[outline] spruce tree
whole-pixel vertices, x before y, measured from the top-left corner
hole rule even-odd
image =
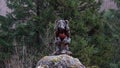
[[[100,7],[100,2],[96,2],[95,0],[7,0],[7,4],[8,6],[12,11],[12,12],[7,14],[7,16],[2,19],[3,21],[0,28],[3,34],[0,34],[0,35],[5,38],[0,38],[0,44],[5,44],[4,46],[3,46],[5,49],[8,48],[6,54],[10,52],[10,55],[14,55],[18,57],[17,62],[21,62],[23,68],[27,68],[29,66],[34,68],[35,64],[40,58],[53,52],[54,48],[53,44],[50,43],[53,42],[54,38],[54,29],[53,31],[54,25],[54,21],[59,18],[64,19],[66,19],[70,21],[69,26],[70,24],[71,36],[72,41],[70,45],[70,49],[73,53],[73,57],[77,57],[78,58],[83,62],[85,66],[90,67],[110,68],[109,64],[112,57],[112,47],[110,42],[109,44],[111,33],[111,31],[109,36],[107,32],[108,30],[108,33],[110,29],[107,29],[106,24],[106,20],[98,11]],[[8,46],[12,46],[12,48],[8,47]],[[2,18],[1,16],[0,19]],[[5,35],[7,36],[2,36]]]

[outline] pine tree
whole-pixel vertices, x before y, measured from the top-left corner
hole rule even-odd
[[[48,43],[53,42],[54,32],[53,27],[54,29],[54,21],[59,18],[63,19],[67,19],[71,22],[69,23],[71,30],[71,35],[72,41],[70,45],[70,49],[73,53],[73,56],[79,58],[85,65],[86,66],[91,66],[91,68],[95,66],[95,67],[110,68],[109,65],[110,61],[112,57],[112,47],[110,42],[109,44],[111,34],[105,33],[111,29],[106,30],[106,20],[98,11],[100,6],[100,2],[97,3],[95,0],[7,0],[7,4],[8,6],[12,11],[11,13],[7,14],[7,15],[3,20],[7,23],[2,23],[0,28],[1,28],[3,34],[1,34],[0,33],[1,37],[5,37],[5,39],[1,38],[0,39],[0,44],[3,43],[11,45],[13,49],[10,48],[10,51],[7,50],[8,54],[10,52],[12,56],[17,56],[17,62],[22,62],[18,66],[18,67],[22,66],[22,68],[34,67],[36,62],[42,57],[49,54],[53,52],[54,48],[53,47],[55,46],[50,46],[48,45],[53,45]],[[7,32],[7,34],[5,33],[3,32]],[[5,35],[7,36],[2,36]]]
[[[120,57],[119,59],[120,56],[119,51],[120,53],[120,48],[119,43],[120,45],[119,41],[120,43],[120,38],[119,40],[120,36],[120,28],[119,27],[120,23],[119,25],[120,19],[119,21],[120,17],[120,14],[119,16],[120,13],[119,14],[120,11],[120,5],[119,0],[116,0],[116,3],[118,7],[117,10],[109,10],[104,13],[104,16],[107,22],[106,21],[107,32],[104,33],[109,34],[111,35],[109,37],[108,35],[109,42],[110,42],[112,46],[113,53],[112,56],[113,54],[112,59],[110,63],[111,68],[119,68],[120,66],[119,67],[120,64],[120,60],[119,62]]]

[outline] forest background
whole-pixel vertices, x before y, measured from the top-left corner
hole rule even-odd
[[[0,15],[0,68],[35,68],[35,66],[37,62],[40,58],[44,56],[49,55],[55,50],[55,47],[53,43],[54,39],[54,21],[59,18],[61,18],[69,20],[69,22],[71,33],[71,38],[72,40],[70,45],[70,49],[73,53],[73,57],[79,58],[80,61],[88,68],[120,68],[120,16],[120,2],[119,0],[115,0],[115,2],[117,6],[117,10],[113,10],[111,9],[106,11],[100,12],[99,11],[101,7],[101,5],[103,1],[89,0],[8,0],[6,1],[8,9],[11,9],[11,13],[7,13],[7,15],[5,16]]]

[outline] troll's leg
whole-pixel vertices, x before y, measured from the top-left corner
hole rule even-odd
[[[61,49],[60,43],[61,41],[59,37],[58,37],[56,38],[55,39],[55,47],[56,45],[55,55],[58,55],[60,53]]]
[[[67,37],[62,41],[65,43],[64,50],[68,50],[67,51],[69,50],[69,46],[71,39],[68,37]]]

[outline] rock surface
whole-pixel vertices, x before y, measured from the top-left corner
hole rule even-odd
[[[58,55],[56,56],[47,56],[43,57],[40,61],[39,60],[36,66],[36,68],[85,68],[85,66],[76,58],[71,57],[73,56],[65,55]]]

